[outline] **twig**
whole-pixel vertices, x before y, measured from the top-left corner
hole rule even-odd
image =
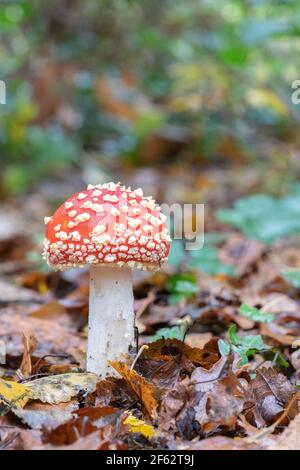
[[[47,354],[38,359],[38,361],[32,366],[37,369],[41,361],[45,359],[46,358],[50,357],[61,358],[66,359],[70,357],[70,355],[68,354]]]
[[[139,350],[130,368],[130,370],[133,370],[135,366],[137,361],[141,355],[144,350],[149,349],[149,346],[145,345],[143,345]]]
[[[17,432],[13,434],[12,435],[12,436],[2,443],[0,441],[0,450],[4,450],[10,445],[11,445],[14,440],[20,436],[20,434],[21,433]]]

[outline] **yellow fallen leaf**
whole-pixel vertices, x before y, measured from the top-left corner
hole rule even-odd
[[[96,388],[96,384],[99,379],[96,374],[88,373],[69,373],[65,374],[55,375],[34,380],[26,383],[26,387],[30,390],[33,399],[39,400],[45,403],[54,404],[70,401],[72,397],[78,395],[79,392],[92,393]]]
[[[288,115],[288,110],[287,106],[280,97],[271,90],[266,89],[262,88],[260,89],[249,89],[246,98],[249,103],[253,106],[265,106],[271,108],[281,115]]]
[[[147,424],[143,421],[138,419],[135,417],[130,413],[128,413],[126,419],[124,420],[124,424],[128,426],[130,432],[136,433],[140,433],[141,434],[147,438],[151,439],[154,436],[155,432],[152,426]]]
[[[3,414],[8,411],[12,408],[15,407],[19,408],[23,408],[27,402],[31,397],[31,391],[25,385],[10,381],[7,381],[0,379],[0,414]]]

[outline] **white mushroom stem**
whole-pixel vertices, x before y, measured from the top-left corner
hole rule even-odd
[[[107,375],[115,375],[113,370],[108,364],[108,360],[117,360],[122,355],[128,353],[131,348],[134,347],[134,304],[131,269],[127,268],[115,268],[111,267],[91,266],[90,272],[89,323],[87,361],[87,370],[103,377]]]

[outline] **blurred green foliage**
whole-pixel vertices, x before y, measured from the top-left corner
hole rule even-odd
[[[236,201],[233,209],[222,209],[217,212],[217,217],[221,222],[230,224],[236,227],[249,238],[253,238],[267,244],[270,244],[281,238],[300,233],[300,186],[296,185],[292,194],[282,198],[276,198],[264,194],[260,194],[240,199]]]
[[[122,165],[125,159],[136,164],[143,163],[140,151],[142,140],[168,125],[176,125],[187,130],[189,139],[188,155],[198,155],[203,158],[225,155],[224,142],[232,141],[248,155],[257,154],[255,147],[266,136],[274,139],[289,136],[300,118],[299,109],[290,102],[292,80],[298,79],[299,55],[300,3],[296,0],[230,0],[223,2],[216,0],[88,0],[63,0],[41,1],[3,0],[0,15],[0,78],[7,83],[7,105],[0,108],[0,133],[1,177],[7,191],[22,191],[50,173],[58,174],[70,165],[84,165],[84,159],[92,153],[100,164]],[[99,93],[99,77],[110,77],[116,101],[122,102],[123,112],[109,107],[103,91]],[[134,116],[125,115],[132,108],[136,110]]]
[[[171,327],[167,328],[169,327],[159,329],[156,333],[151,339],[151,341],[156,341],[162,339],[162,338],[167,339],[177,339],[181,341],[183,341],[186,331],[186,327],[183,323],[182,325],[178,325]]]
[[[235,276],[234,266],[221,262],[216,245],[223,240],[224,241],[222,236],[218,237],[212,233],[207,233],[205,236],[205,246],[200,250],[185,250],[185,244],[184,240],[173,240],[171,246],[168,259],[168,264],[178,269],[185,266],[188,270],[193,269],[213,275],[217,275],[219,274],[227,276]]]
[[[183,299],[190,297],[199,292],[199,288],[196,277],[192,274],[188,273],[180,273],[172,276],[167,280],[166,284],[166,288],[170,295],[168,299],[170,304],[175,304],[179,302]]]
[[[264,343],[261,335],[247,335],[239,336],[237,333],[237,326],[233,323],[229,328],[228,332],[229,344],[223,340],[218,341],[219,350],[221,355],[228,355],[231,350],[235,353],[239,355],[241,358],[238,364],[240,366],[244,365],[248,363],[248,358],[253,355],[258,351],[263,351],[268,350],[269,346]]]
[[[291,271],[283,271],[281,274],[284,279],[290,284],[294,287],[298,289],[300,288],[300,271],[298,270],[295,270]]]
[[[262,311],[258,309],[247,304],[242,304],[239,309],[239,314],[243,315],[256,322],[264,323],[267,322],[271,322],[275,319],[274,314],[271,313],[266,311]]]

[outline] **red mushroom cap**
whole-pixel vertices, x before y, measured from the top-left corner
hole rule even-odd
[[[120,267],[127,266],[133,268],[156,270],[167,258],[171,242],[165,222],[166,218],[153,199],[149,197],[144,197],[141,189],[133,190],[125,187],[120,184],[108,183],[95,186],[89,185],[85,191],[75,194],[59,207],[51,218],[45,218],[46,228],[46,237],[44,243],[44,257],[49,264],[56,269],[62,270],[74,267],[82,267],[86,265],[115,266]]]

